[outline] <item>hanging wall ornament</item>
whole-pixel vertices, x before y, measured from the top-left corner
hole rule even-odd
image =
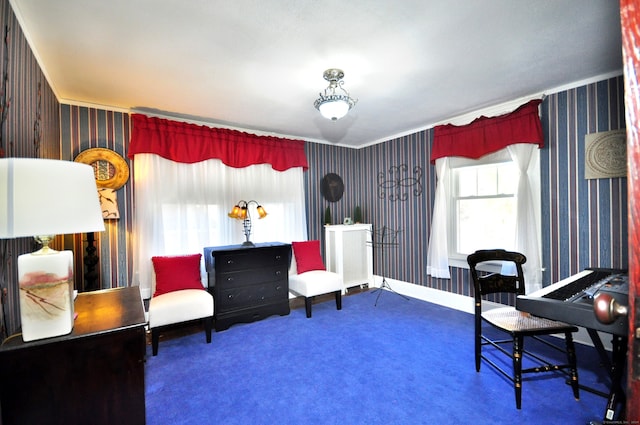
[[[334,173],[328,173],[322,178],[320,187],[322,196],[329,202],[336,202],[342,198],[344,191],[344,186],[343,181],[340,176]]]
[[[117,204],[116,191],[122,187],[127,181],[129,177],[129,168],[125,159],[117,153],[109,149],[103,148],[92,148],[82,152],[76,157],[74,161],[84,163],[90,165],[94,168],[94,172],[98,189],[98,193],[103,213],[103,218],[108,219],[119,219],[119,212]]]

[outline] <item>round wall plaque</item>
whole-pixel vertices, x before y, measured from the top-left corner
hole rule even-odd
[[[322,178],[320,187],[321,193],[326,200],[330,202],[336,202],[342,198],[344,191],[344,186],[343,181],[340,176],[334,173],[328,173]]]
[[[92,148],[84,151],[77,155],[74,161],[87,164],[93,167],[96,180],[96,184],[98,188],[108,188],[116,190],[122,187],[127,181],[129,177],[129,168],[125,159],[117,153],[109,149],[103,148]]]

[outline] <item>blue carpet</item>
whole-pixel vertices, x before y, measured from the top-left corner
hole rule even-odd
[[[226,331],[214,332],[211,344],[205,344],[204,331],[160,342],[159,355],[153,358],[148,346],[146,369],[146,411],[148,424],[428,424],[585,424],[592,420],[602,420],[606,399],[582,390],[577,402],[564,378],[557,375],[524,381],[522,409],[516,410],[512,385],[486,364],[476,373],[473,356],[473,315],[414,299],[407,300],[390,292],[383,293],[376,307],[374,293],[364,292],[343,298],[343,310],[337,311],[333,300],[313,305],[313,317],[307,320],[303,308],[293,310],[289,316],[274,316],[255,323],[234,325]],[[578,344],[579,379],[582,384],[603,388],[595,350]]]

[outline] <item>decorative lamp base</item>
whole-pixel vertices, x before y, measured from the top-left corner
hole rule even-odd
[[[18,274],[19,282],[22,337],[25,342],[68,334],[72,331],[74,322],[73,287],[73,256],[71,251],[58,251],[50,250],[46,253],[35,253],[25,254],[18,257]]]

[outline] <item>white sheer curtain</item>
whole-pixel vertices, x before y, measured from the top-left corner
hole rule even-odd
[[[252,219],[251,242],[288,242],[307,239],[303,170],[299,167],[282,172],[274,171],[269,164],[254,165],[243,168],[232,168],[215,159],[189,164],[174,162],[153,154],[136,154],[134,160],[135,204],[134,264],[134,285],[139,284],[144,298],[151,297],[151,257],[157,255],[172,255],[202,253],[204,247],[239,244],[245,240],[241,221],[229,218],[227,214],[237,202],[255,200],[265,208],[268,214],[264,219],[259,219],[253,204],[248,208]],[[203,281],[207,278],[203,270]]]
[[[449,157],[444,157],[436,160],[436,166],[437,182],[431,228],[427,256],[427,274],[437,278],[442,278],[449,279],[450,275],[448,259],[448,228],[447,224],[448,198],[451,193],[449,188],[450,184],[449,180]]]
[[[532,190],[531,174],[538,166],[537,161],[532,161],[532,157],[538,158],[535,154],[538,146],[532,144],[522,143],[508,146],[507,149],[513,161],[519,169],[519,180],[516,195],[517,201],[515,250],[527,256],[527,261],[523,267],[525,278],[526,293],[530,293],[542,288],[542,278],[540,252],[539,234],[536,213],[537,209]]]
[[[519,169],[519,177],[516,195],[517,204],[514,249],[527,257],[527,261],[523,268],[525,275],[526,292],[529,293],[542,288],[541,269],[541,250],[539,238],[539,218],[540,202],[535,200],[533,193],[539,193],[538,180],[539,174],[539,153],[537,145],[525,143],[511,145],[490,155],[496,158],[503,156],[509,156]],[[432,226],[427,255],[427,274],[439,278],[450,278],[448,258],[447,206],[452,195],[449,176],[451,163],[450,157],[444,157],[436,160],[437,183],[432,221]],[[515,268],[510,264],[506,264],[502,269],[503,274],[515,274]]]

